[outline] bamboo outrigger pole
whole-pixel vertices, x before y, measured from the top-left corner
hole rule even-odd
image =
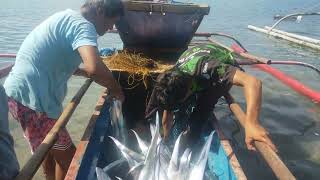
[[[320,15],[320,12],[308,12],[306,13],[295,13],[287,15],[278,20],[277,22],[273,24],[269,31],[270,31],[275,27],[282,21],[285,19],[290,18],[288,17],[300,16],[315,15]]]
[[[260,57],[244,52],[240,52],[239,54],[241,57],[249,59],[254,62],[261,62],[265,64],[270,64],[271,62],[272,61],[266,58]],[[234,50],[228,47],[221,43],[214,40],[213,38],[209,37],[208,40],[212,43],[216,44],[226,49],[231,52],[234,52]]]
[[[258,57],[249,53],[240,47],[241,46],[232,45],[232,48],[230,48],[221,43],[220,43],[209,37],[208,41],[212,43],[220,46],[225,48],[231,52],[236,54],[251,61],[255,64],[256,62],[258,68],[270,74],[275,77],[288,86],[297,92],[307,97],[313,101],[314,102],[320,102],[320,93],[309,88],[293,78],[269,66],[261,64],[260,65],[257,63],[272,64],[272,60],[270,60],[262,57]],[[312,67],[312,65],[306,64],[306,67],[312,68],[318,72],[320,71],[316,67]],[[293,64],[297,64],[302,65],[304,65],[298,62],[292,62]],[[289,63],[290,65],[290,62],[285,63]]]
[[[262,156],[273,171],[278,179],[292,180],[296,179],[280,158],[269,146],[262,142],[256,141],[255,140],[254,145],[258,151]],[[241,108],[239,104],[235,103],[233,97],[228,93],[225,97],[229,105],[230,109],[239,121],[242,127],[246,126],[245,125],[245,114]]]
[[[318,50],[320,50],[320,45],[319,45],[305,41],[306,40],[302,40],[290,37],[286,35],[280,34],[276,32],[265,29],[257,27],[250,25],[248,25],[248,27],[250,30],[254,30],[255,31],[260,32],[276,37],[287,40],[291,42],[293,42],[297,44],[305,46]]]
[[[320,40],[312,38],[311,38],[304,36],[291,33],[290,33],[276,29],[271,29],[271,27],[267,26],[265,26],[265,29],[269,30],[269,31],[277,33],[290,37],[303,41],[304,41],[318,45],[320,45]]]
[[[45,156],[54,144],[57,138],[58,134],[58,133],[61,129],[61,128],[65,127],[77,106],[80,102],[81,99],[91,84],[92,83],[92,79],[87,79],[80,89],[79,90],[66,107],[53,127],[49,132],[45,138],[25,165],[15,179],[18,180],[27,180],[32,179],[32,178],[38,169],[45,157]]]

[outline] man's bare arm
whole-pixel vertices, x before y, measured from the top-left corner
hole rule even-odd
[[[86,72],[83,68],[78,68],[78,69],[72,74],[76,76],[80,76],[84,77],[89,78],[88,74]]]
[[[162,119],[163,133],[164,138],[166,141],[169,136],[170,132],[170,131],[173,125],[173,119],[174,113],[170,111],[166,110],[164,110]]]
[[[111,72],[102,61],[100,57],[97,52],[97,48],[93,46],[82,46],[78,48],[79,53],[82,59],[84,64],[84,68],[83,69],[89,77],[93,79],[94,81],[102,86],[106,87],[111,95],[123,102],[124,100],[124,96],[120,86],[119,85],[115,80]]]
[[[244,89],[244,93],[246,100],[247,107],[246,112],[247,117],[249,117],[249,119],[250,123],[255,124],[259,124],[259,116],[261,105],[262,88],[262,84],[261,81],[250,75],[241,71],[237,70],[234,76],[233,80],[233,84],[238,86],[242,86]]]
[[[255,149],[253,145],[253,141],[255,140],[264,142],[270,146],[273,150],[277,151],[276,147],[274,145],[269,137],[269,133],[260,125],[259,121],[260,109],[261,109],[262,85],[261,81],[254,77],[250,75],[239,70],[237,70],[233,78],[233,84],[238,86],[242,86],[244,90],[244,94],[246,99],[246,119],[245,124],[246,138],[246,142],[248,149],[253,150]]]

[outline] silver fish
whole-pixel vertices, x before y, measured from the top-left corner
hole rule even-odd
[[[136,165],[131,168],[128,172],[128,174],[130,174],[135,171],[139,169],[141,167],[143,167],[144,163],[144,161],[137,163]]]
[[[161,142],[160,143],[158,146],[158,150],[156,156],[157,156],[156,167],[156,178],[158,179],[165,180],[169,179],[167,171],[171,157],[171,152],[167,146]]]
[[[171,158],[169,164],[167,171],[168,174],[168,178],[171,179],[176,179],[178,174],[179,166],[178,168],[178,163],[179,147],[180,141],[182,134],[182,132],[178,137],[175,143]]]
[[[130,149],[125,146],[116,139],[111,136],[109,136],[114,142],[124,157],[126,158],[128,162],[130,167],[136,166],[135,165],[139,162],[144,160],[144,156],[138,153],[137,153]]]
[[[158,180],[168,180],[168,178],[166,170],[168,165],[169,159],[165,157],[166,155],[167,154],[163,151],[165,150],[163,145],[160,144],[157,149],[157,152],[154,163],[155,161],[154,177],[151,179]],[[170,157],[169,155],[168,157]]]
[[[151,137],[154,137],[156,131],[156,127],[152,124],[150,124],[150,129]]]
[[[157,114],[156,119],[156,126],[150,124],[150,131],[152,135],[152,139],[149,145],[141,139],[137,133],[133,131],[137,139],[140,148],[142,153],[141,154],[133,151],[121,143],[117,139],[110,137],[115,143],[122,154],[128,162],[130,168],[129,173],[136,172],[141,172],[135,178],[141,180],[183,180],[187,179],[191,180],[196,179],[203,179],[206,165],[214,132],[209,135],[204,145],[201,149],[200,153],[195,159],[194,163],[191,163],[191,157],[192,153],[190,149],[187,148],[184,152],[180,158],[179,153],[181,146],[181,141],[182,133],[180,134],[175,143],[172,154],[166,145],[161,142],[162,139],[159,132],[160,125],[158,112]],[[118,164],[123,161],[118,160],[114,162],[107,166],[104,170],[106,171],[116,165],[110,165],[112,164]]]
[[[105,167],[103,169],[104,172],[107,172],[111,169],[120,164],[127,161],[125,160],[127,159],[123,158],[118,160],[117,160],[111,163]]]
[[[150,146],[146,155],[145,162],[145,164],[149,163],[150,160],[154,157],[156,152],[156,148],[159,142],[159,139],[161,142],[161,139],[159,131],[159,115],[157,111],[156,118],[156,126],[154,136],[153,136],[151,141]]]
[[[108,174],[104,172],[106,171],[102,171],[104,170],[98,167],[96,167],[96,171],[97,177],[98,180],[111,180],[111,178],[107,175]]]
[[[154,160],[156,156],[157,146],[160,138],[159,127],[159,115],[157,111],[156,118],[156,126],[154,136],[153,136],[151,141],[150,146],[144,160],[144,166],[141,171],[139,176],[139,180],[142,180],[151,179],[153,175],[153,173],[152,173],[155,166],[155,164]]]
[[[179,171],[176,178],[178,180],[183,180],[187,179],[187,178],[189,175],[190,164],[191,156],[192,153],[190,149],[188,147],[184,152],[181,158],[180,159],[179,167]]]
[[[134,130],[131,130],[135,135],[139,145],[139,147],[144,155],[147,154],[148,150],[148,146],[146,142],[144,142]]]
[[[122,105],[121,101],[117,100],[113,100],[112,104],[111,113],[111,124],[113,128],[113,132],[114,136],[121,140],[124,144],[127,144],[127,135],[128,133],[125,120],[124,120],[122,112]]]
[[[209,149],[210,151],[211,144],[213,137],[214,132],[211,132],[203,147],[197,161],[196,159],[196,161],[195,165],[191,171],[189,178],[189,180],[199,179],[203,179],[203,177],[207,161],[208,157]]]

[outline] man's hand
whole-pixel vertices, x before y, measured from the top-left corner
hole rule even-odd
[[[247,147],[250,150],[256,150],[254,146],[253,145],[254,141],[258,141],[266,143],[270,148],[276,152],[278,152],[278,151],[275,145],[274,145],[269,137],[269,132],[259,125],[256,125],[249,123],[245,126],[245,136],[246,134],[245,140]]]
[[[76,70],[73,75],[77,76],[81,76],[84,77],[89,78],[87,74],[84,69],[80,68],[76,69]]]
[[[98,51],[96,47],[92,46],[82,46],[78,48],[79,53],[82,59],[84,64],[84,68],[83,69],[88,76],[89,77],[93,79],[98,84],[107,88],[110,96],[114,97],[122,102],[124,101],[124,95],[120,86],[113,77],[112,73],[108,68],[102,61],[100,56],[98,55],[97,51]]]
[[[244,88],[244,92],[247,106],[245,115],[246,115],[245,125],[244,125],[246,137],[245,140],[248,150],[255,150],[253,145],[254,141],[258,141],[266,143],[272,149],[277,152],[276,148],[269,137],[269,133],[261,126],[258,120],[260,112],[261,105],[262,87],[262,82],[254,77],[246,73],[237,70],[233,78],[233,84],[238,86],[242,86]]]

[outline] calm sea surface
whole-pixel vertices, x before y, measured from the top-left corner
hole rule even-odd
[[[263,81],[263,102],[261,114],[261,123],[272,133],[272,138],[279,149],[281,157],[296,176],[300,179],[320,179],[320,106],[314,103],[287,87],[271,76],[265,73],[249,67],[246,71],[256,76]],[[218,0],[214,1],[204,0],[196,0],[197,3],[205,3],[211,5],[211,13],[205,17],[198,31],[205,32],[223,32],[234,36],[253,54],[276,60],[295,60],[310,63],[320,67],[320,52],[292,44],[286,41],[273,38],[247,29],[249,24],[261,27],[267,25],[271,26],[275,22],[272,17],[277,14],[283,15],[291,13],[311,11],[320,12],[320,2],[316,0],[284,0],[280,1],[272,0],[246,0],[228,1]],[[83,1],[70,0],[66,1],[60,0],[49,0],[45,1],[37,0],[0,0],[0,53],[16,53],[27,34],[42,21],[55,12],[69,8],[77,10]],[[275,178],[262,160],[256,153],[247,151],[243,144],[243,132],[237,133],[237,127],[225,106],[220,104],[215,110],[227,135],[231,139],[241,164],[249,179],[271,179]],[[68,129],[75,143],[79,142],[102,89],[99,85],[93,84],[77,109],[68,125]],[[320,39],[320,16],[303,17],[302,22],[284,21],[276,28]],[[297,79],[313,89],[320,92],[320,75],[309,69],[301,67],[278,65],[276,67]],[[23,137],[21,127],[14,121],[10,119],[10,128],[14,137],[16,150],[21,167],[31,155],[27,142]],[[111,47],[122,48],[122,42],[116,34],[108,34],[99,39],[100,47]],[[69,83],[69,91],[66,101],[67,103],[84,81],[80,78],[72,78]],[[241,89],[233,88],[232,93],[240,104],[244,107],[245,103]],[[15,60],[3,58],[0,61],[0,67]],[[40,171],[34,179],[43,179]],[[231,42],[220,39],[226,43]]]

